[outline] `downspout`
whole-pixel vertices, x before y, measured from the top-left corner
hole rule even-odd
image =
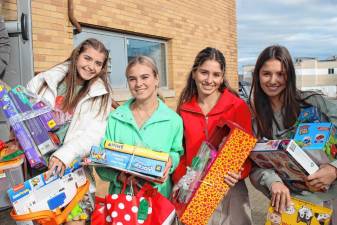
[[[72,24],[76,29],[75,30],[76,33],[80,33],[82,30],[81,26],[74,16],[74,9],[73,0],[68,0],[68,15],[69,19]]]

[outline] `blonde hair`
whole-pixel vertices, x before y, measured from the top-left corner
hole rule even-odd
[[[158,69],[154,60],[148,56],[140,55],[131,60],[128,64],[126,68],[125,74],[127,77],[131,68],[138,64],[148,66],[152,71],[156,79],[157,78],[159,81],[159,74]],[[157,92],[157,96],[163,101],[165,101],[164,97],[162,95],[159,91],[159,87],[156,88],[158,88]]]

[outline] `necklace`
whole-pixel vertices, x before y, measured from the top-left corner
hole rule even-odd
[[[134,117],[139,128],[141,128],[145,122],[149,119],[156,110],[158,106],[158,101],[156,100],[152,106],[147,110],[145,109],[141,109],[135,102],[132,104],[133,112]]]

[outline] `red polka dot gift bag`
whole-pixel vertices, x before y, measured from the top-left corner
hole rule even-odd
[[[108,195],[104,199],[100,198],[96,198],[96,202],[95,209],[92,216],[92,225],[131,225],[150,224],[152,223],[147,223],[151,218],[150,214],[152,213],[152,205],[150,200],[142,196],[144,192],[142,188],[139,192],[135,188],[131,188],[132,191],[129,193],[125,193],[127,181],[124,182],[122,190],[120,194],[116,194]],[[131,184],[132,187],[136,186]]]
[[[95,209],[92,215],[92,225],[163,225],[170,224],[175,217],[175,212],[174,207],[170,202],[170,201],[163,196],[154,188],[150,184],[146,183],[138,192],[136,188],[133,188],[134,192],[125,194],[126,184],[124,182],[123,188],[120,194],[116,194],[108,195],[104,198],[96,198],[96,204]]]

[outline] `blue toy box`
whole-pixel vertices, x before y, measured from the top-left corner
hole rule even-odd
[[[294,139],[311,158],[319,165],[323,164],[328,163],[336,158],[337,150],[336,146],[337,140],[336,127],[331,123],[301,123],[298,127]]]
[[[91,150],[90,157],[89,159],[93,162],[107,165],[118,170],[126,171],[135,172],[150,176],[154,178],[163,177],[165,168],[166,166],[166,162],[158,160],[146,158],[134,155],[111,150],[97,147],[93,146]]]

